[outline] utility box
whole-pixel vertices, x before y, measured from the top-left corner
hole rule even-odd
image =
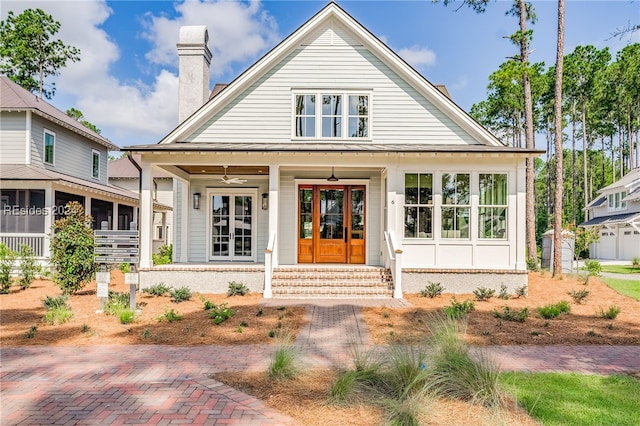
[[[569,273],[573,272],[574,258],[575,234],[569,231],[562,231],[561,254],[562,273]],[[542,243],[542,254],[541,265],[543,269],[553,270],[554,248],[553,246],[554,230],[552,229],[543,234]]]

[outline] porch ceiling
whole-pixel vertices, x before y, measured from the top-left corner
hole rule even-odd
[[[225,174],[225,169],[223,165],[178,165],[177,167],[190,174],[217,175],[221,175]],[[257,165],[255,166],[228,166],[226,169],[226,175],[269,175],[269,166],[263,165],[264,166]]]

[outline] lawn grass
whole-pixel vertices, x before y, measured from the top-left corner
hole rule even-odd
[[[634,280],[621,279],[617,278],[613,278],[599,277],[602,281],[617,292],[621,294],[635,299],[636,300],[640,301],[640,283]]]
[[[634,274],[640,273],[640,267],[635,267],[635,268],[631,265],[602,265],[602,272],[614,273],[623,274]]]
[[[546,426],[560,425],[564,426],[573,425],[637,425],[640,418],[640,407],[637,397],[640,392],[640,380],[630,376],[618,375],[611,376],[585,375],[574,373],[503,373],[500,380],[505,389],[514,396],[532,417],[542,422]]]

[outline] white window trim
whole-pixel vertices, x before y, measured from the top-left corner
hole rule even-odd
[[[43,163],[48,165],[55,166],[55,162],[56,154],[55,156],[56,146],[56,133],[45,128],[43,132],[43,153],[42,157]],[[53,138],[53,145],[52,154],[53,158],[51,162],[46,161],[46,138],[47,134],[52,136]]]
[[[607,195],[607,203],[608,211],[610,212],[623,211],[627,209],[627,205],[625,201],[622,201],[628,193],[625,191],[616,191],[618,192],[611,193]],[[611,200],[613,197],[613,207],[611,204]],[[616,203],[616,196],[619,197]]]
[[[436,215],[435,201],[436,189],[435,191],[436,181],[436,173],[433,171],[404,171],[402,175],[403,187],[403,203],[402,207],[403,223],[403,228],[406,224],[404,215],[406,207],[422,207],[431,209],[431,237],[406,237],[403,229],[402,237],[403,241],[412,242],[423,240],[433,241],[435,238],[435,213]],[[406,186],[405,182],[407,174],[418,174],[418,180],[420,175],[431,175],[432,179],[432,198],[430,204],[422,204],[418,203],[414,204],[408,204],[406,201]]]
[[[477,186],[478,192],[478,199],[477,212],[478,218],[477,227],[478,239],[484,241],[495,241],[508,240],[509,228],[509,206],[508,202],[510,186],[509,176],[507,172],[478,172]],[[490,205],[480,204],[480,184],[479,180],[480,174],[502,175],[506,175],[506,191],[505,196],[506,204],[502,205]],[[505,208],[505,233],[504,237],[481,237],[480,234],[480,212],[479,214],[481,208],[501,208],[501,207]]]
[[[469,171],[452,171],[439,172],[439,179],[441,203],[439,207],[440,223],[439,232],[441,240],[456,241],[469,241],[473,240],[473,217],[478,211],[474,212],[472,204],[472,198],[474,194],[474,185],[473,176],[476,174]],[[442,178],[445,174],[454,175],[469,175],[469,199],[467,204],[461,204],[457,203],[457,194],[456,197],[456,203],[452,204],[445,204],[444,193]],[[468,227],[469,231],[467,237],[455,237],[444,236],[443,223],[442,224],[443,212],[445,208],[462,209],[468,209],[469,213]],[[461,232],[457,225],[455,230],[454,228],[454,232]]]
[[[338,90],[325,89],[321,90],[293,90],[291,100],[291,140],[336,141],[370,141],[373,139],[372,130],[372,90]],[[348,110],[349,104],[349,96],[368,96],[368,113],[367,117],[368,125],[368,137],[350,137],[346,136],[336,137],[322,137],[322,102],[318,100],[327,95],[339,95],[343,97],[341,120],[342,118],[341,131],[342,135],[347,135],[349,118]],[[315,136],[311,137],[303,136],[296,136],[296,112],[295,108],[296,102],[296,97],[301,95],[313,95],[316,97],[315,114]]]
[[[101,159],[101,155],[100,151],[96,150],[92,150],[91,161],[91,175],[93,179],[95,179],[99,180],[100,178]],[[98,172],[96,177],[93,173],[93,164],[94,158],[97,153],[98,159]]]

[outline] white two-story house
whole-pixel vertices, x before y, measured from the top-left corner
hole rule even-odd
[[[64,214],[64,206],[71,201],[78,201],[93,218],[94,228],[100,227],[101,222],[106,221],[110,229],[129,229],[130,223],[136,220],[138,213],[138,195],[108,183],[107,164],[109,151],[120,150],[117,146],[102,136],[87,128],[46,101],[21,87],[5,76],[0,76],[0,241],[16,252],[24,244],[31,246],[39,259],[45,261],[49,256],[49,234],[53,221]]]
[[[480,286],[515,288],[527,284],[525,245],[525,161],[540,152],[506,146],[458,106],[453,101],[335,3],[331,2],[234,80],[210,93],[209,68],[212,56],[208,46],[208,32],[205,26],[182,27],[179,42],[180,74],[179,125],[157,144],[124,148],[139,156],[142,169],[141,202],[141,286],[158,282],[187,284],[200,291],[225,292],[228,280],[241,281],[266,297],[302,294],[292,287],[317,286],[304,295],[358,295],[362,289],[348,290],[344,279],[378,269],[392,272],[391,295],[401,297],[404,292],[418,292],[430,281],[440,281],[449,292],[468,292]],[[149,226],[153,221],[153,178],[157,169],[174,176],[174,264],[153,267],[151,260],[153,237]],[[317,283],[323,273],[334,274],[334,281]],[[301,279],[305,270],[315,273]]]
[[[640,258],[640,168],[636,168],[628,173],[619,180],[599,190],[596,198],[588,204],[586,208],[589,219],[580,225],[587,228],[596,228],[598,232],[598,241],[590,246],[590,257],[594,259],[615,260],[631,260],[635,258]]]

